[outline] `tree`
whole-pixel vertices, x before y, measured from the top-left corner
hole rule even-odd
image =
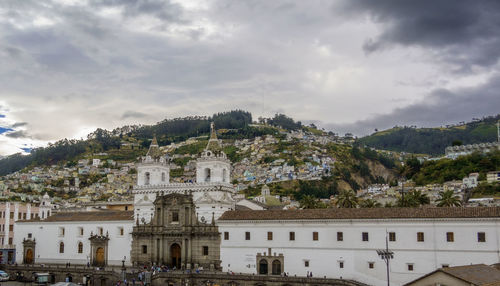
[[[305,195],[300,201],[300,208],[305,209],[311,209],[318,208],[318,202],[316,198],[311,195]]]
[[[350,190],[345,190],[341,192],[340,192],[337,198],[337,202],[336,203],[337,207],[344,208],[356,208],[358,204],[358,199],[354,191]]]
[[[379,202],[372,199],[364,199],[366,200],[362,200],[359,205],[362,208],[375,208],[383,206]]]
[[[410,195],[419,205],[423,205],[430,204],[430,198],[425,194],[418,190],[416,190],[411,192],[410,191]]]
[[[460,197],[454,194],[453,190],[447,190],[449,191],[441,192],[439,194],[440,198],[436,200],[438,208],[439,207],[457,207],[462,205]]]

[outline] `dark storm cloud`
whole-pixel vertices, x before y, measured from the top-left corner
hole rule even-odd
[[[346,132],[352,132],[359,135],[366,135],[377,129],[381,130],[390,128],[396,125],[401,126],[417,125],[419,127],[433,127],[456,123],[461,121],[470,120],[475,117],[481,118],[486,115],[495,115],[500,113],[500,76],[495,76],[488,83],[472,88],[464,88],[456,90],[450,90],[442,89],[436,90],[423,98],[420,102],[401,108],[396,109],[388,114],[376,115],[368,119],[349,124],[324,124],[326,128],[335,132],[345,133]]]
[[[17,122],[11,125],[13,126],[10,127],[15,128],[20,127],[28,125],[28,123],[26,122]]]
[[[5,136],[12,138],[30,138],[30,137],[26,131],[20,130],[18,131],[10,132],[5,134]]]
[[[125,16],[134,17],[141,15],[149,15],[157,18],[163,21],[172,22],[186,22],[182,18],[183,10],[181,6],[168,0],[94,0],[90,2],[91,6],[98,7],[123,7]]]
[[[129,111],[125,111],[121,117],[121,119],[134,118],[143,118],[149,116],[146,114],[141,112],[128,110]]]
[[[383,25],[383,31],[377,36],[367,39],[363,47],[366,52],[371,53],[395,45],[423,47],[436,54],[438,59],[451,64],[458,65],[457,70],[462,71],[468,71],[476,66],[486,67],[494,65],[499,61],[500,53],[500,1],[492,0],[479,1],[469,0],[406,1],[402,0],[383,0],[379,1],[363,0],[346,1],[346,11],[368,13],[372,20]]]

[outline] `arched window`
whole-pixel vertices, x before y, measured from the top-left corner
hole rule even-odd
[[[274,260],[272,263],[272,274],[275,275],[280,275],[282,271],[281,270],[281,262],[278,260]]]
[[[42,219],[44,219],[44,214],[46,214],[42,211],[41,215],[42,213]]]
[[[145,174],[145,185],[149,185],[150,183],[150,174],[151,173],[147,172]]]
[[[223,169],[223,182],[227,182],[227,170],[225,169]]]
[[[210,182],[211,180],[211,170],[208,168],[206,168],[205,171],[205,182]]]
[[[78,242],[78,253],[81,253],[79,254],[83,253],[83,243],[82,242]]]
[[[165,172],[162,172],[161,179],[162,177],[162,182],[165,182],[165,177],[166,179]]]
[[[268,264],[266,260],[265,259],[261,259],[263,260],[260,260],[259,265],[259,274],[268,274]]]
[[[59,247],[59,253],[64,253],[64,243],[62,242],[60,242]]]

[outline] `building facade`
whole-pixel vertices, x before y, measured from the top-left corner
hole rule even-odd
[[[137,166],[138,173],[137,178],[137,185],[133,188],[134,198],[134,218],[141,223],[149,223],[154,214],[154,204],[156,197],[174,193],[183,193],[188,192],[192,195],[196,208],[196,215],[201,222],[211,223],[213,217],[216,221],[226,210],[234,210],[236,201],[232,198],[236,191],[230,181],[231,164],[225,153],[223,152],[219,141],[216,136],[214,124],[211,124],[211,135],[206,148],[200,155],[196,162],[196,183],[170,183],[169,178],[169,174],[170,170],[168,160],[162,154],[160,150],[156,139],[153,140],[146,156],[142,157]]]
[[[199,222],[196,216],[196,207],[190,194],[174,194],[157,197],[154,203],[155,211],[153,218],[149,224],[141,224],[137,221],[132,233],[132,261],[134,265],[148,265],[152,263],[159,265],[166,265],[171,268],[182,269],[195,269],[201,267],[205,269],[220,270],[220,236],[214,220],[209,224]]]
[[[50,264],[89,264],[97,266],[114,265],[122,265],[122,260],[130,266],[131,246],[131,235],[133,224],[133,211],[93,211],[91,212],[75,212],[57,213],[44,220],[36,219],[17,221],[15,225],[14,243],[16,244],[16,263],[23,264],[45,263]]]
[[[221,245],[222,270],[265,275],[278,275],[278,269],[291,275],[304,276],[311,271],[315,277],[320,277],[352,279],[373,285],[386,285],[386,265],[378,256],[376,250],[385,248],[387,239],[389,249],[394,252],[390,270],[391,282],[397,285],[411,281],[418,277],[442,267],[479,263],[492,264],[500,262],[500,231],[498,227],[500,220],[500,208],[407,208],[347,209],[328,209],[284,211],[228,211],[219,219],[218,224],[223,237]]]
[[[41,214],[42,209],[35,205],[29,203],[13,202],[4,202],[0,204],[0,264],[8,264],[15,263],[15,254],[16,244],[14,243],[15,221],[34,218],[38,218]]]

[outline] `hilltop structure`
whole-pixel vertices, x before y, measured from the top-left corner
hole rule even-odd
[[[217,138],[214,124],[212,122],[210,139],[206,147],[196,162],[196,183],[170,183],[169,176],[170,169],[167,158],[163,156],[159,148],[156,138],[154,138],[148,152],[137,166],[138,173],[137,178],[137,185],[133,188],[134,200],[134,220],[138,220],[141,224],[149,223],[154,215],[154,202],[158,196],[176,193],[192,194],[194,203],[196,207],[196,214],[200,222],[205,223],[211,223],[213,217],[216,221],[226,210],[234,210],[235,206],[235,201],[232,196],[237,192],[230,182],[230,175],[231,165],[230,161],[222,150],[222,146]]]

